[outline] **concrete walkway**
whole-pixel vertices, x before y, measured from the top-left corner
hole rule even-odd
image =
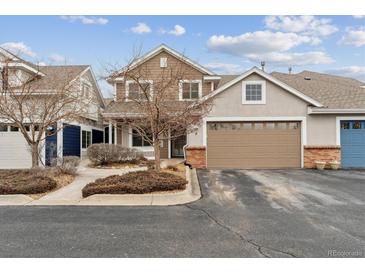
[[[113,175],[122,175],[134,171],[146,170],[146,167],[141,167],[122,169],[102,169],[92,168],[88,167],[88,162],[84,161],[80,165],[77,176],[74,181],[70,184],[66,186],[48,194],[37,200],[34,200],[26,205],[74,205],[78,203],[82,198],[82,191],[83,187],[89,183],[94,181],[99,178],[104,178]]]

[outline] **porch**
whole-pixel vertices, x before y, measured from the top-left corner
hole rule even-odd
[[[123,146],[137,149],[143,152],[144,156],[148,159],[154,159],[154,151],[153,147],[134,131],[131,127],[120,124],[110,121],[105,128],[104,133],[104,139],[105,143],[114,144],[118,144]],[[187,143],[187,136],[185,135],[174,139],[170,139],[169,137],[161,142],[160,149],[161,159],[184,159],[184,147]]]

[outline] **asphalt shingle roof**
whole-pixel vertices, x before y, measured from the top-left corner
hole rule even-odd
[[[277,72],[270,73],[272,76],[303,93],[304,94],[320,102],[326,107],[336,109],[365,109],[365,88],[360,86],[365,86],[365,83],[359,81],[351,78],[331,75],[309,71],[303,71],[296,74],[289,74]]]

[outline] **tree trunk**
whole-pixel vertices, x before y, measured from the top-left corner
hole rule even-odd
[[[160,172],[161,169],[160,164],[160,141],[155,141],[154,144],[155,163],[155,170],[158,172]]]
[[[32,157],[32,168],[36,168],[39,167],[39,156],[38,143],[35,143],[31,145]]]

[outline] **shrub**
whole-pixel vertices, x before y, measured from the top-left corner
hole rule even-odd
[[[53,189],[57,187],[57,184],[55,180],[45,175],[44,176],[45,172],[38,170],[8,170],[0,172],[1,179],[0,180],[0,194],[32,194],[43,193]]]
[[[186,186],[187,182],[185,179],[173,174],[165,172],[158,172],[150,170],[148,171],[143,171],[133,172],[123,175],[115,175],[104,178],[98,179],[96,181],[85,186],[82,191],[84,197],[96,194],[138,194],[149,193],[159,191],[184,190]]]
[[[143,153],[135,149],[131,148],[124,147],[120,145],[110,144],[94,144],[88,147],[87,153],[90,160],[93,164],[98,165],[104,165],[114,163],[129,162],[133,162],[137,163],[141,159],[143,158]]]
[[[78,167],[80,163],[80,158],[76,156],[64,156],[64,157],[57,160],[57,166],[55,166],[56,169],[59,173],[64,174],[75,175],[77,172]]]

